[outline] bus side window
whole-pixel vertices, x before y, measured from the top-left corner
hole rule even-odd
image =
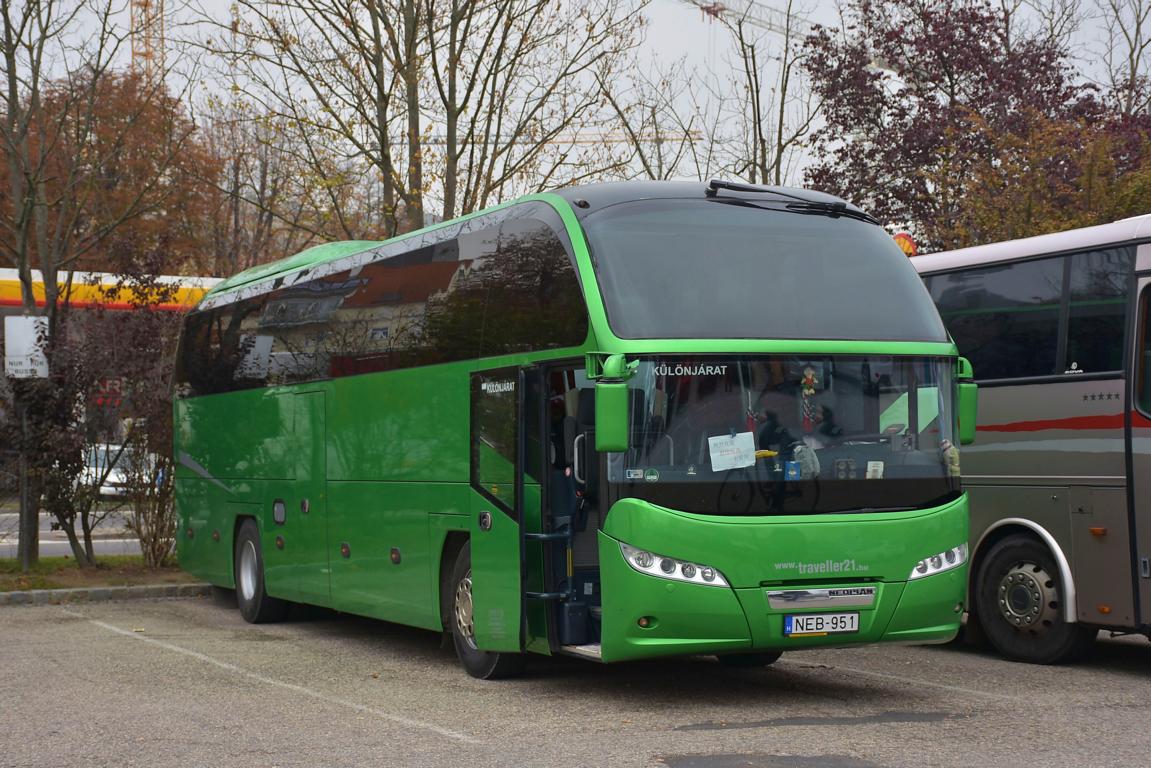
[[[1092,373],[1122,370],[1123,364],[1124,334],[1130,275],[1134,256],[1133,249],[1126,247],[1077,253],[1070,257],[1068,280],[1069,310],[1066,360],[1063,372],[1081,372]]]
[[[1136,399],[1138,408],[1145,413],[1151,413],[1151,312],[1151,287],[1143,291],[1139,301],[1139,321],[1136,333],[1138,354],[1135,364]]]
[[[1064,265],[1063,256],[1032,261],[993,265],[976,269],[933,276],[930,289],[945,324],[955,340],[961,354],[969,358],[980,380],[1053,375],[1056,371]]]
[[[1016,262],[994,263],[967,270],[933,275],[925,283],[962,355],[969,358],[980,380],[987,380],[1095,373],[1121,372],[1128,288],[1135,250],[1126,246]]]

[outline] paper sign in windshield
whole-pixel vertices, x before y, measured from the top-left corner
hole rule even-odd
[[[748,431],[728,436],[716,436],[708,438],[710,458],[713,471],[722,471],[739,468],[753,466],[756,462],[754,437],[752,432]]]

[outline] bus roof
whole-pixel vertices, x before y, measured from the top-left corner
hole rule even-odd
[[[717,196],[746,198],[753,200],[780,202],[843,203],[847,210],[861,211],[846,201],[832,195],[809,189],[731,183],[714,180],[710,182],[690,181],[642,181],[612,182],[575,186],[558,190],[554,192],[572,204],[577,216],[581,218],[586,215],[618,203],[657,199],[688,198],[704,198],[712,188]]]
[[[224,280],[215,286],[207,295],[213,295],[277,275],[286,273],[360,252],[379,245],[381,241],[358,240],[333,242],[314,246],[294,255],[275,261],[257,265]]]
[[[590,184],[554,190],[553,193],[570,203],[578,218],[616,203],[653,199],[688,198],[703,198],[711,186],[719,185],[718,194],[767,201],[800,201],[818,203],[843,203],[848,210],[859,211],[856,207],[834,196],[813,190],[719,182],[681,181],[632,181]],[[206,295],[213,296],[241,287],[362,252],[389,242],[401,241],[501,207],[498,205],[394,237],[386,241],[361,240],[332,242],[315,246],[289,257],[250,268],[220,282]],[[535,196],[510,201],[506,206],[525,201]]]
[[[932,273],[958,269],[978,264],[1020,260],[1032,257],[1093,248],[1141,239],[1151,239],[1151,213],[1120,220],[1112,223],[972,247],[917,256],[910,260],[920,273]]]

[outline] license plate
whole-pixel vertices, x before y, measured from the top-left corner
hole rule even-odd
[[[849,613],[827,613],[792,615],[785,615],[784,620],[784,636],[820,636],[836,633],[858,632],[859,626],[859,612]]]

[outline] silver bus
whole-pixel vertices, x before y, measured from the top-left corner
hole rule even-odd
[[[971,361],[980,392],[976,442],[962,449],[961,469],[971,506],[969,608],[968,627],[1009,658],[1036,663],[1064,663],[1086,654],[1100,629],[1120,633],[1151,633],[1151,240],[1151,214],[1099,226],[912,258],[962,354]]]

